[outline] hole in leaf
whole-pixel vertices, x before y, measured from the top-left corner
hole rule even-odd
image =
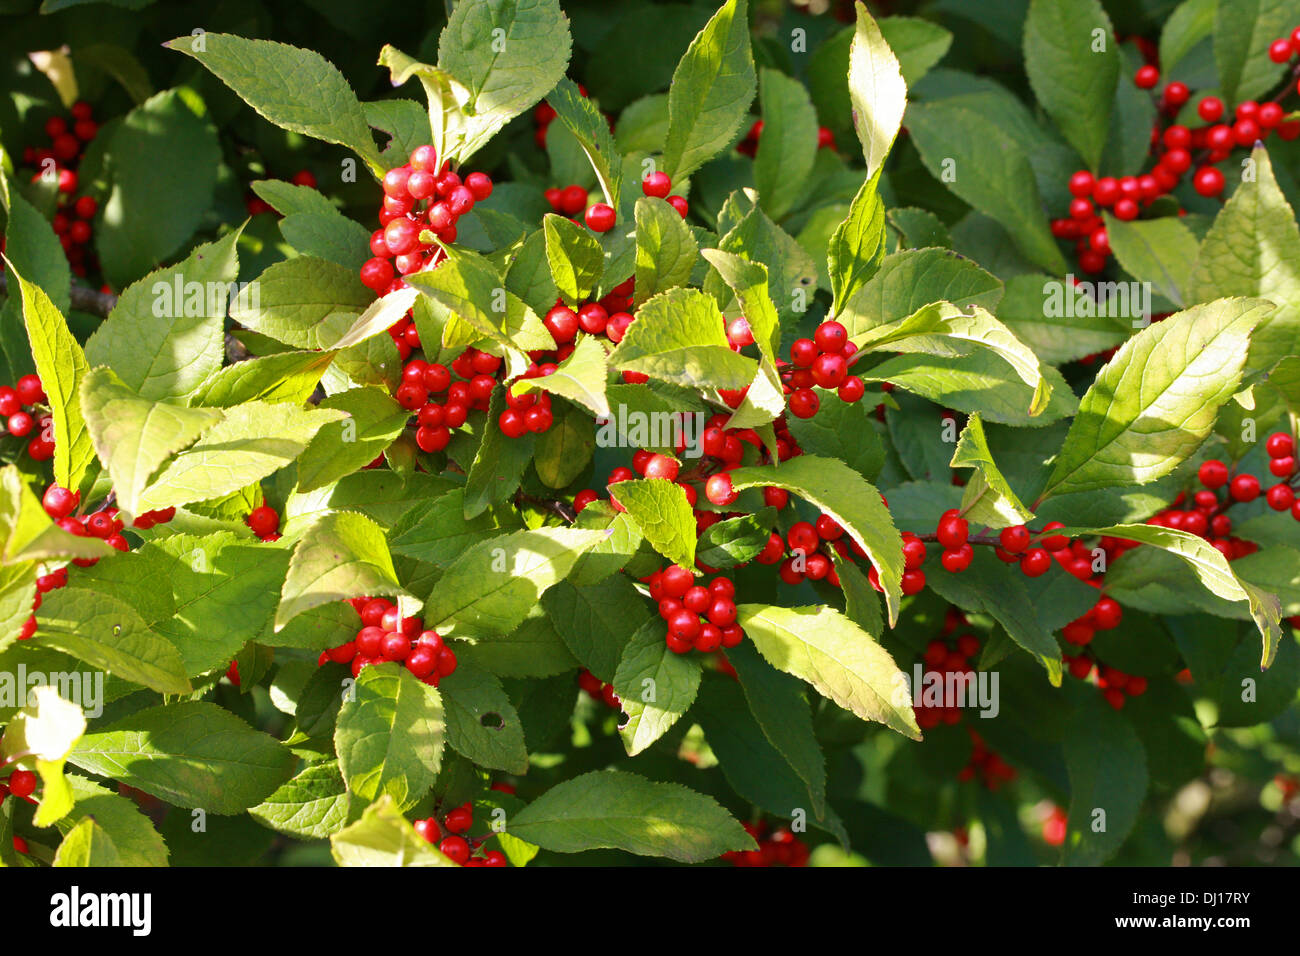
[[[500,730],[504,729],[505,721],[499,713],[493,712],[489,712],[482,715],[480,722],[482,726],[496,730]]]

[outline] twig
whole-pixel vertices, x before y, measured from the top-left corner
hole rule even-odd
[[[73,284],[70,290],[70,299],[72,308],[102,317],[106,317],[118,301],[118,296],[111,293],[104,293],[85,286]],[[0,295],[7,295],[7,273],[0,272]]]

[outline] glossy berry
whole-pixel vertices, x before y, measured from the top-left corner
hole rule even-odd
[[[1265,444],[1265,449],[1270,458],[1279,458],[1294,455],[1294,442],[1290,434],[1282,433],[1276,433],[1269,436]]]
[[[52,519],[56,520],[67,517],[75,510],[79,502],[79,495],[72,492],[54,483],[45,491],[42,502],[45,511]]]
[[[1225,182],[1223,172],[1212,166],[1202,166],[1193,177],[1193,186],[1197,193],[1203,196],[1212,197],[1220,194],[1224,190]]]
[[[587,225],[592,231],[600,233],[607,232],[614,226],[616,219],[616,212],[612,207],[604,203],[596,203],[587,209],[584,218]]]
[[[719,506],[725,506],[734,502],[739,494],[733,489],[730,475],[723,472],[710,476],[705,486],[705,496],[713,504]]]
[[[1260,492],[1260,482],[1255,476],[1246,474],[1234,477],[1229,486],[1229,493],[1234,500],[1240,502],[1249,502],[1258,497]]]
[[[648,197],[665,198],[669,195],[671,188],[671,179],[667,174],[657,170],[645,177],[642,182],[642,191]]]
[[[13,771],[8,782],[9,792],[19,798],[29,797],[36,789],[37,777],[34,772],[20,769]]]
[[[999,534],[999,540],[1002,548],[1011,554],[1020,554],[1029,546],[1031,539],[1030,532],[1023,524],[1002,529]]]
[[[246,519],[246,523],[260,538],[275,533],[279,526],[279,515],[273,508],[263,505],[250,512]]]
[[[1134,82],[1136,86],[1142,89],[1151,89],[1155,87],[1159,80],[1159,72],[1156,67],[1149,65],[1145,65],[1138,69],[1134,77]]]
[[[1036,577],[1040,576],[1048,571],[1052,563],[1051,555],[1043,548],[1035,547],[1024,553],[1020,560],[1020,566],[1023,573],[1029,577]]]
[[[1226,464],[1217,460],[1208,460],[1202,464],[1198,470],[1198,477],[1202,485],[1209,489],[1218,489],[1228,482],[1229,470]]]

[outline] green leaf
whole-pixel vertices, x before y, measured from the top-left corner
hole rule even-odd
[[[1024,51],[1026,72],[1037,99],[1091,169],[1097,170],[1108,133],[1110,109],[1119,78],[1120,62],[1111,22],[1101,4],[1095,0],[1031,0],[1024,30]]]
[[[439,685],[446,716],[446,739],[447,745],[479,766],[521,775],[528,771],[528,757],[523,728],[518,715],[496,676],[489,671],[461,662],[454,673],[442,679]]]
[[[93,817],[86,817],[72,827],[59,846],[52,865],[56,867],[121,867],[123,863],[111,838],[104,829],[98,826]]]
[[[337,338],[325,321],[336,314],[350,318],[366,309],[374,299],[373,292],[360,283],[357,271],[326,260],[309,256],[301,256],[273,264],[256,279],[258,296],[249,295],[231,305],[230,316],[237,323],[290,346],[303,349],[332,348]]]
[[[897,619],[901,596],[900,584],[903,567],[901,541],[878,491],[859,474],[840,461],[806,454],[783,462],[779,468],[772,466],[739,468],[731,472],[733,490],[741,490],[752,487],[775,486],[800,496],[836,520],[867,554],[878,571],[880,582],[885,591],[891,626]]]
[[[677,288],[656,296],[641,307],[634,322],[609,358],[610,365],[621,370],[640,372],[656,379],[690,387],[740,389],[752,382],[757,366],[754,360],[733,352],[727,344],[722,316],[713,298],[695,289]]]
[[[927,20],[907,16],[889,15],[876,23],[891,50],[898,59],[903,77],[908,87],[913,87],[937,63],[944,57],[952,43],[952,34],[942,27]]]
[[[602,531],[561,528],[540,528],[532,531],[519,531],[480,542],[466,550],[435,585],[424,608],[424,618],[428,627],[438,627],[443,636],[463,636],[505,634],[514,630],[546,591],[566,576],[580,556],[607,535]]]
[[[1144,484],[1166,475],[1198,448],[1213,426],[1219,407],[1236,391],[1253,329],[1271,306],[1254,299],[1223,299],[1189,309],[1147,328],[1127,341],[1100,372],[1084,397],[1041,497],[1122,485]]]
[[[997,310],[1003,291],[1002,283],[971,260],[947,249],[930,248],[902,251],[886,256],[857,292],[846,295],[842,311],[837,312],[839,320],[845,324],[851,338],[858,339],[872,330],[912,316],[925,306],[944,301],[967,310],[976,305],[991,312]]]
[[[199,808],[218,815],[234,815],[260,803],[288,777],[296,759],[279,741],[252,728],[225,709],[208,702],[184,701],[140,710],[100,730],[85,735],[69,756],[69,762],[83,769],[119,781],[180,807]]]
[[[952,574],[939,567],[927,570],[927,584],[939,595],[953,604],[971,611],[987,613],[999,623],[1013,640],[1043,666],[1052,685],[1059,688],[1062,680],[1062,663],[1060,647],[1049,626],[1041,618],[1041,613],[1019,568],[1007,566],[981,548],[967,570],[959,574]]]
[[[682,863],[702,862],[732,850],[753,849],[754,843],[734,818],[710,798],[677,784],[660,783],[616,769],[587,773],[554,786],[509,820],[508,833],[553,852],[569,853],[598,848],[612,848],[643,856],[661,856]]]
[[[636,631],[625,646],[612,682],[628,720],[619,727],[628,756],[633,756],[645,750],[666,733],[689,710],[699,688],[701,669],[698,662],[669,650],[665,642],[663,622],[650,619]]]
[[[188,55],[199,61],[264,118],[286,130],[350,148],[372,166],[383,167],[361,106],[344,76],[320,54],[281,43],[217,33],[204,33],[194,36],[183,36],[162,44],[169,49]]]
[[[607,121],[591,100],[581,95],[577,85],[566,77],[559,80],[548,96],[547,101],[556,111],[556,117],[571,134],[590,162],[607,203],[616,210],[620,209],[623,169],[623,159],[615,143]]]
[[[885,250],[885,228],[884,205],[878,191],[879,179],[878,175],[862,184],[851,205],[848,216],[833,233],[828,249],[828,268],[833,296],[831,315],[840,316],[856,295],[863,290],[880,269]]]
[[[209,500],[230,494],[258,481],[287,465],[303,453],[319,430],[328,423],[343,418],[343,413],[327,409],[305,409],[282,403],[266,403],[254,401],[241,404],[225,411],[223,420],[207,430],[197,442],[171,460],[136,501],[137,507],[142,511]]]
[[[776,509],[765,507],[754,513],[714,522],[699,538],[696,547],[696,559],[703,565],[715,568],[728,568],[747,563],[759,554],[767,544],[776,520]]]
[[[19,283],[23,318],[37,371],[47,396],[53,419],[54,463],[54,481],[62,486],[74,490],[79,489],[94,458],[92,443],[80,406],[79,390],[82,379],[88,374],[89,367],[81,347],[69,330],[64,319],[45,292],[16,273],[13,262],[9,262],[9,268]]]
[[[1300,232],[1293,211],[1278,186],[1267,151],[1260,147],[1250,155],[1256,180],[1241,183],[1216,217],[1203,242],[1192,278],[1189,302],[1205,302],[1225,296],[1259,297],[1273,303],[1277,309],[1262,318],[1252,338],[1246,369],[1254,371],[1270,368],[1280,359],[1300,352]]]
[[[459,866],[421,837],[404,817],[392,798],[385,796],[368,807],[356,822],[330,836],[332,857],[339,866],[388,867],[454,867]]]
[[[71,276],[67,258],[49,222],[12,184],[0,167],[0,205],[6,213],[5,250],[11,273],[30,277],[28,281],[44,290],[60,313],[66,313],[70,308],[70,286]],[[16,348],[25,347],[27,343],[15,341],[11,344]],[[9,354],[11,364],[24,357]],[[10,294],[10,300],[17,304],[21,297]]]
[[[500,430],[499,419],[506,406],[504,390],[494,391],[491,397],[483,435],[468,473],[465,487],[464,514],[466,518],[475,517],[491,506],[505,503],[513,497],[532,459],[538,436],[530,432],[516,439],[507,438]]]
[[[511,384],[514,393],[523,394],[534,390],[543,391],[566,398],[586,408],[597,417],[607,417],[610,413],[606,392],[607,368],[605,351],[596,336],[584,335],[567,358],[560,363],[552,374],[535,378],[518,378]]]
[[[219,369],[196,389],[193,398],[194,403],[202,406],[226,408],[249,401],[284,402],[301,406],[311,396],[325,371],[335,357],[334,352],[290,351],[267,356],[251,358]]]
[[[727,661],[733,666],[751,712],[766,738],[808,787],[815,817],[825,813],[826,772],[824,756],[814,731],[812,717],[804,687],[800,681],[768,665],[748,642],[726,651]]]
[[[624,508],[647,542],[672,562],[692,570],[695,564],[696,528],[693,512],[682,486],[662,478],[623,481],[611,488],[610,494]]]
[[[663,150],[663,169],[675,181],[681,181],[730,144],[745,118],[757,87],[751,50],[746,0],[727,0],[691,43],[674,72],[669,90],[669,127]]]
[[[567,581],[559,583],[544,594],[541,603],[559,635],[576,659],[602,681],[612,682],[625,646],[634,632],[651,618],[644,599],[625,575],[612,575],[590,585],[577,586]]]
[[[805,452],[825,458],[838,458],[870,481],[875,479],[885,462],[885,447],[871,420],[872,412],[863,401],[853,403],[845,402],[829,391],[817,390],[821,404],[818,413],[810,419],[788,418],[787,423],[790,432]]]
[[[637,200],[635,207],[636,246],[635,298],[638,305],[666,290],[687,284],[698,257],[698,248],[695,235],[677,211],[662,198],[643,197]]]
[[[391,399],[384,390],[373,387],[352,389],[327,397],[320,402],[318,407],[347,412],[348,418],[327,423],[315,435],[297,462],[298,490],[303,492],[327,486],[347,475],[359,470],[379,456],[405,429],[410,413]]]
[[[762,354],[764,370],[775,367],[781,334],[780,319],[769,292],[769,272],[765,264],[720,249],[705,249],[703,255],[734,294],[739,308],[749,325],[757,346]]]
[[[775,668],[805,680],[824,696],[863,719],[882,723],[906,737],[922,739],[914,717],[906,676],[899,670],[890,654],[850,620],[828,606],[788,608],[760,604],[739,604],[737,620],[760,654]]]
[[[739,221],[722,235],[717,246],[724,252],[736,254],[755,263],[761,263],[767,267],[769,288],[782,321],[794,323],[801,321],[807,302],[817,287],[817,269],[812,259],[793,237],[776,225],[748,196],[745,201],[752,204],[748,211],[739,217]],[[723,229],[723,220],[720,216],[719,229]]]
[[[1107,236],[1118,263],[1138,281],[1150,283],[1154,291],[1181,308],[1187,304],[1192,285],[1192,271],[1196,263],[1199,247],[1196,237],[1176,216],[1145,220],[1123,221],[1106,212],[1105,217]]]
[[[220,369],[224,358],[223,321],[231,288],[238,274],[237,244],[242,228],[213,243],[199,245],[181,264],[154,272],[127,287],[105,321],[86,342],[86,359],[91,366],[109,366],[127,387],[147,399],[186,399],[193,395],[202,383]]]
[[[268,635],[291,556],[283,548],[270,548],[227,531],[207,535],[175,534],[149,542],[139,553],[151,561],[143,568],[127,569],[126,574],[139,573],[154,587],[161,580],[166,582],[160,595],[170,599],[156,618],[140,609],[153,630],[172,641],[181,652],[187,675],[196,676],[224,666],[254,637],[271,645],[290,646]],[[112,582],[100,589],[111,592]]]
[[[406,595],[398,581],[382,528],[369,518],[351,510],[324,513],[306,530],[294,549],[275,618],[274,629],[278,632],[297,615],[314,607],[362,595]]]
[[[1258,97],[1276,85],[1287,65],[1273,63],[1267,52],[1271,40],[1286,36],[1295,25],[1296,9],[1288,0],[1242,0],[1231,5],[1219,3],[1215,9],[1213,52],[1220,84],[1226,101],[1233,104]]]
[[[80,404],[96,453],[107,469],[121,507],[131,514],[140,514],[138,502],[153,476],[168,458],[188,446],[224,417],[217,409],[190,408],[142,398],[125,385],[111,369],[101,367],[84,374],[81,385]]]
[[[442,567],[450,565],[471,545],[504,530],[512,530],[518,527],[518,522],[506,508],[499,508],[485,511],[471,518],[464,517],[464,490],[458,488],[441,495],[422,506],[412,509],[393,526],[389,535],[389,546],[392,552]]]
[[[540,435],[536,443],[533,464],[539,478],[548,488],[564,489],[585,473],[592,460],[595,447],[595,425],[590,412],[574,405],[562,404],[553,408],[558,414],[550,429]]]
[[[1000,320],[1045,363],[1059,365],[1111,348],[1126,339],[1132,330],[1120,319],[1098,314],[1092,296],[1059,280],[1040,274],[1031,273],[1013,277],[1007,281],[1003,298],[995,310]]]
[[[76,587],[67,587],[49,594],[42,603],[37,632],[42,642],[121,678],[162,693],[185,694],[191,691],[181,654],[171,642],[155,633],[130,605],[114,597]]]
[[[860,1],[856,3],[856,25],[849,54],[849,72],[848,79],[855,129],[862,144],[868,179],[872,179],[882,167],[900,127],[907,102],[907,90],[898,61],[877,24]]]
[[[441,263],[436,270],[410,275],[411,284],[439,303],[472,328],[471,337],[456,345],[472,344],[478,337],[487,336],[500,343],[525,350],[554,348],[555,343],[535,313],[516,296],[508,291],[496,267],[487,259],[462,251]],[[443,346],[452,345],[444,331]]]
[[[818,142],[817,116],[806,88],[798,81],[774,69],[764,68],[760,72],[759,92],[764,134],[759,141],[754,166],[754,179],[763,209],[774,219],[780,219],[795,206],[800,198],[809,188]]]
[[[1033,514],[1022,504],[994,462],[979,414],[971,415],[959,439],[950,463],[953,468],[969,467],[975,470],[964,488],[961,509],[963,517],[974,524],[995,528],[1003,528],[1026,523]]]
[[[159,93],[131,111],[114,129],[106,151],[111,158],[111,190],[96,218],[95,245],[105,277],[116,288],[122,288],[162,264],[185,246],[210,212],[221,163],[221,152],[215,128],[208,117],[196,115],[198,103],[188,91],[176,89]],[[166,208],[166,216],[139,216],[136,211],[156,205]]]
[[[1143,524],[1124,524],[1098,529],[1063,531],[1071,536],[1090,535],[1108,535],[1153,546],[1177,556],[1192,570],[1203,586],[1213,594],[1230,602],[1247,602],[1250,615],[1264,640],[1260,668],[1265,670],[1273,663],[1284,635],[1279,622],[1281,607],[1276,596],[1241,580],[1221,553],[1202,538],[1183,531]]]
[[[557,289],[570,307],[576,307],[589,298],[599,282],[604,270],[603,249],[591,233],[563,216],[548,214],[543,221],[547,257],[552,277]]]
[[[84,820],[91,820],[108,835],[112,841],[122,866],[153,867],[165,867],[168,863],[168,848],[148,817],[141,813],[133,801],[79,776],[68,776],[66,780],[76,802],[69,814],[55,824],[64,835]]]
[[[908,111],[908,131],[927,170],[962,199],[1003,226],[1025,257],[1051,274],[1064,275],[1069,269],[1048,227],[1032,165],[1011,134],[976,96],[913,103]]]
[[[347,819],[349,798],[337,761],[331,761],[309,765],[280,787],[260,804],[249,809],[249,815],[265,825],[283,834],[309,839],[323,839],[342,828]]]
[[[506,123],[536,103],[562,79],[572,47],[566,18],[557,0],[489,0],[483,3],[460,4],[453,10],[439,38],[438,64],[465,89],[469,99],[458,104],[464,128],[461,141],[453,146],[448,155],[461,163],[483,147]]]
[[[415,804],[431,787],[441,764],[446,728],[443,702],[437,689],[420,681],[402,665],[386,662],[363,667],[353,688],[354,696],[345,699],[338,716],[334,737],[341,772],[350,793],[369,803],[387,794],[404,810]]]
[[[457,656],[461,666],[470,663],[504,678],[517,677],[548,677],[577,669],[580,665],[570,652],[542,607],[538,604],[518,628],[509,634],[480,638],[476,643],[457,648]]]
[[[1148,786],[1147,759],[1141,741],[1126,720],[1092,694],[1068,725],[1063,745],[1070,786],[1070,802],[1063,862],[1067,865],[1095,867],[1114,855],[1137,823]],[[1098,810],[1105,811],[1104,827],[1097,827]]]

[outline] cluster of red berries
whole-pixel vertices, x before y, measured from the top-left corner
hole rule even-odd
[[[1222,194],[1227,180],[1217,165],[1227,159],[1235,148],[1248,149],[1274,132],[1284,141],[1300,137],[1300,121],[1287,119],[1287,110],[1278,102],[1288,89],[1276,99],[1262,103],[1252,100],[1237,105],[1232,123],[1224,122],[1225,104],[1217,96],[1205,96],[1198,101],[1195,112],[1206,125],[1194,128],[1174,122],[1162,129],[1158,120],[1151,133],[1151,152],[1156,162],[1148,173],[1138,176],[1096,178],[1087,169],[1073,173],[1068,184],[1072,199],[1067,217],[1051,220],[1052,233],[1059,238],[1075,241],[1080,268],[1087,273],[1101,273],[1111,252],[1107,231],[1096,207],[1109,208],[1118,220],[1136,220],[1142,207],[1171,192],[1198,161],[1191,182],[1196,193],[1209,198]],[[1192,98],[1189,88],[1179,81],[1166,84],[1157,104],[1165,116],[1175,115]],[[1276,63],[1286,62],[1300,50],[1300,27],[1287,39],[1278,39],[1269,46],[1269,57]],[[1142,89],[1154,89],[1160,81],[1159,69],[1150,61],[1135,73],[1134,84]]]
[[[635,319],[635,315],[628,311],[632,306],[635,279],[628,278],[614,288],[600,300],[581,304],[576,311],[563,304],[559,299],[543,318],[543,322],[557,345],[556,358],[562,361],[572,350],[579,332],[602,337],[615,344],[619,343]],[[622,377],[631,384],[648,381],[648,376],[625,372]]]
[[[667,624],[665,643],[674,653],[684,654],[694,650],[706,653],[737,646],[744,638],[743,628],[736,623],[737,613],[734,582],[723,576],[714,577],[707,586],[695,584],[693,572],[678,565],[671,565],[644,578],[651,598],[657,602],[659,615]]]
[[[380,228],[371,236],[370,247],[373,256],[360,268],[360,279],[365,286],[382,295],[404,286],[402,277],[436,266],[444,255],[437,242],[449,244],[456,240],[458,219],[491,194],[494,183],[485,173],[469,173],[464,180],[444,162],[440,168],[434,147],[424,144],[411,152],[408,163],[390,170],[383,177],[384,200],[379,216]]]
[[[791,414],[802,419],[812,418],[817,412],[821,403],[813,389],[814,385],[827,389],[836,389],[840,400],[851,403],[859,401],[865,393],[865,386],[861,378],[849,374],[851,362],[857,347],[849,340],[846,328],[837,321],[822,322],[815,330],[813,339],[799,338],[792,343],[790,351],[791,368],[781,372]]]
[[[87,515],[75,515],[81,503],[80,494],[52,483],[43,494],[42,505],[48,516],[64,531],[75,536],[99,538],[118,551],[130,551],[130,544],[122,534],[125,525],[116,506],[108,506]],[[42,603],[43,594],[65,587],[68,582],[68,568],[64,566],[38,576],[31,615],[24,624],[19,636],[19,640],[28,640],[34,635],[38,625],[36,614]],[[143,530],[171,520],[175,513],[175,507],[144,513],[134,519],[132,527]],[[74,558],[71,563],[80,568],[90,567],[98,563],[99,558]]]
[[[740,867],[770,867],[775,866],[806,867],[810,852],[809,847],[786,826],[770,829],[765,821],[744,824],[745,829],[758,844],[758,849],[739,851],[730,851],[722,855],[721,859]]]
[[[270,204],[250,190],[245,193],[244,200],[247,212],[250,217],[265,214],[279,215]],[[303,186],[315,189],[318,184],[315,176],[310,170],[300,170],[288,180],[294,185]]]
[[[584,667],[578,675],[578,686],[592,699],[602,703],[614,710],[621,710],[621,700],[614,691],[613,685],[602,681]]]
[[[980,651],[979,637],[972,633],[964,633],[958,637],[952,646],[943,638],[936,638],[928,644],[921,658],[926,667],[923,676],[928,673],[974,675],[975,671],[970,662]],[[918,725],[923,730],[932,729],[940,724],[955,725],[961,721],[961,709],[953,703],[932,707],[924,704],[920,699],[921,688],[913,688],[914,699],[913,708]]]
[[[867,555],[852,538],[846,539],[844,529],[829,515],[821,514],[812,522],[801,520],[793,523],[783,538],[774,531],[764,548],[755,559],[758,563],[770,565],[779,562],[778,575],[787,585],[796,586],[806,579],[814,581],[825,580],[831,585],[839,586],[840,580],[828,551],[834,547],[846,560],[851,554],[861,558]],[[764,488],[765,503],[780,510],[788,498],[784,489]]]
[[[987,745],[976,731],[967,727],[972,743],[970,762],[957,774],[958,781],[965,782],[978,779],[989,791],[997,791],[1002,784],[1012,782],[1018,775],[1016,769],[1007,764],[1001,757]]]
[[[487,838],[473,840],[463,835],[474,825],[472,803],[466,803],[451,810],[444,816],[441,825],[434,816],[414,821],[415,830],[427,843],[436,844],[441,853],[461,866],[474,867],[504,867],[508,865],[505,855],[499,851],[480,851]]]
[[[281,536],[278,531],[279,527],[280,517],[273,507],[263,505],[252,510],[245,518],[245,522],[261,540],[269,542],[279,540]]]
[[[1160,523],[1168,527],[1176,527],[1203,536],[1212,535],[1218,539],[1226,539],[1232,523],[1223,510],[1235,503],[1247,503],[1259,497],[1262,489],[1260,480],[1254,475],[1243,473],[1232,476],[1229,467],[1220,460],[1208,460],[1201,465],[1198,472],[1199,482],[1207,489],[1194,495],[1197,511],[1209,514],[1208,522],[1194,519],[1193,512],[1185,512],[1179,517],[1166,513]],[[1290,513],[1294,519],[1300,521],[1300,507],[1292,482],[1296,480],[1295,444],[1291,434],[1276,433],[1266,438],[1265,449],[1269,457],[1269,471],[1272,476],[1282,479],[1264,491],[1265,502],[1271,510]],[[1220,504],[1217,491],[1226,486],[1228,500]],[[1242,555],[1230,553],[1212,538],[1213,543],[1230,559]]]
[[[23,165],[36,169],[31,178],[33,182],[52,176],[57,176],[58,208],[53,218],[52,225],[72,269],[76,275],[84,277],[94,264],[89,248],[92,232],[91,222],[98,208],[96,198],[87,194],[76,196],[80,185],[77,170],[86,145],[97,136],[98,129],[90,104],[80,101],[71,106],[71,117],[53,116],[46,121],[44,130],[50,141],[50,146],[41,148],[26,147],[23,152]]]
[[[361,618],[362,626],[353,639],[322,652],[317,663],[322,666],[329,661],[350,665],[354,678],[366,665],[388,662],[400,662],[417,678],[436,687],[441,680],[455,671],[457,664],[456,655],[435,631],[424,629],[421,619],[416,617],[402,617],[396,605],[381,598],[360,597],[347,600]]]
[[[1148,684],[1147,677],[1127,674],[1116,668],[1105,665],[1083,654],[1073,656],[1066,654],[1063,658],[1071,675],[1078,679],[1094,683],[1099,689],[1108,703],[1117,711],[1122,708],[1127,697],[1140,696],[1146,692]]]
[[[743,139],[738,143],[736,148],[738,152],[751,157],[756,155],[758,145],[765,123],[760,119],[753,123]],[[817,134],[817,149],[828,148],[834,150],[838,148],[832,131],[824,126],[819,126]]]
[[[5,430],[9,434],[20,438],[32,435],[26,446],[28,453],[34,461],[47,461],[53,457],[52,418],[42,406],[47,400],[40,378],[32,373],[19,378],[15,386],[0,386],[0,418],[4,419]]]

